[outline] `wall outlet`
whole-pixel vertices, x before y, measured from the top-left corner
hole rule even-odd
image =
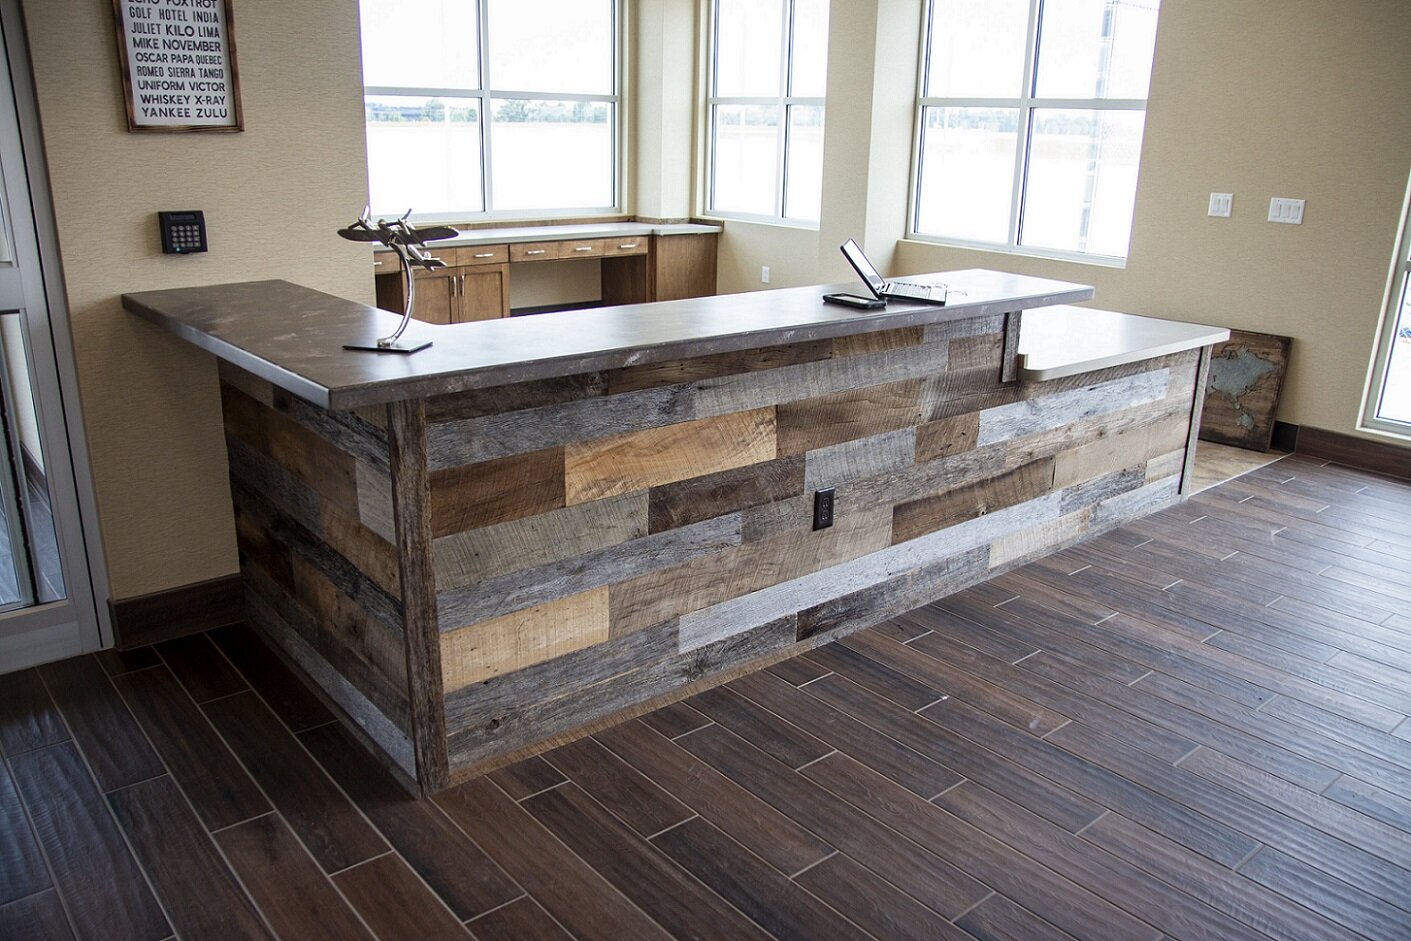
[[[835,495],[835,488],[827,488],[815,491],[813,530],[819,530],[831,527],[834,521]]]
[[[767,284],[770,283],[770,266],[762,266],[761,271],[761,283]]]
[[[1208,216],[1219,218],[1231,218],[1233,194],[1227,193],[1210,193]]]

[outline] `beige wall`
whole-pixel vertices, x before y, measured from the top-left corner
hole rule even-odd
[[[123,292],[279,277],[359,300],[373,299],[368,250],[337,239],[333,229],[357,216],[366,198],[357,8],[350,0],[236,3],[235,22],[246,129],[245,133],[130,134],[124,120],[111,4],[91,0],[26,0],[24,6],[51,179],[85,416],[112,593],[118,599],[227,574],[237,569],[213,358],[122,311],[119,297]],[[161,254],[155,218],[158,209],[205,210],[211,252],[180,258]]]
[[[898,273],[984,266],[1094,283],[1097,306],[1286,335],[1295,338],[1280,416],[1284,421],[1355,433],[1411,165],[1411,126],[1404,109],[1411,92],[1411,6],[1400,0],[1331,4],[1317,0],[1288,0],[1278,3],[1231,3],[1220,0],[1167,1],[1162,8],[1130,256],[1124,271],[907,243],[897,253]],[[1308,207],[1302,227],[1267,223],[1268,200],[1275,196],[1305,198]],[[1206,218],[1207,199],[1211,191],[1235,193],[1234,215],[1229,221]]]

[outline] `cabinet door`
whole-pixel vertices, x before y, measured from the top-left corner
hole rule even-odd
[[[460,303],[458,322],[492,319],[509,316],[508,275],[508,264],[467,266],[457,269],[459,281]]]
[[[659,236],[654,239],[653,265],[654,300],[660,301],[709,296],[716,294],[717,268],[717,237],[715,233],[703,234]]]
[[[453,272],[459,269],[448,268],[427,272],[420,272],[415,275],[416,281],[415,299],[412,315],[414,319],[435,324],[454,323],[458,300]]]

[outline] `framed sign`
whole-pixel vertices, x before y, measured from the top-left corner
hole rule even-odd
[[[130,131],[243,131],[231,0],[113,0],[128,126]]]

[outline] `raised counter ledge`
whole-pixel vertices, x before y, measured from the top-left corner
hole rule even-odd
[[[1057,305],[1045,309],[1043,316],[1026,319],[1022,323],[1019,344],[1021,378],[1027,381],[1045,381],[1141,361],[1211,345],[1229,339],[1229,329],[1145,317],[1114,311]]]
[[[443,326],[412,322],[404,337],[432,341],[434,346],[410,356],[345,351],[344,343],[372,343],[395,330],[399,315],[280,280],[260,281],[124,294],[124,307],[227,361],[319,407],[344,409],[599,370],[964,319],[1088,300],[1094,295],[1091,286],[977,269],[927,275],[947,283],[958,299],[943,307],[893,302],[883,311],[865,312],[821,303],[822,293],[858,290],[857,284],[828,285],[647,304],[597,308]]]

